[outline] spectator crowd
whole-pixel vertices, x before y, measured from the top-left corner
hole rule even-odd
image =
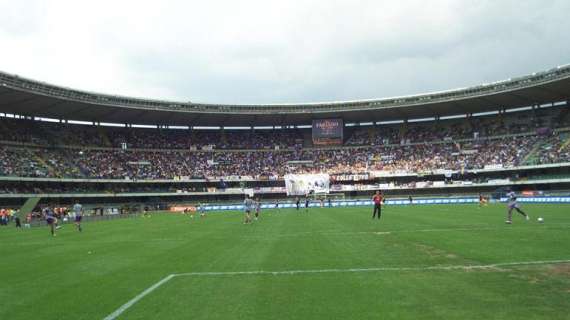
[[[124,179],[176,179],[222,177],[226,176],[281,177],[289,173],[361,174],[375,171],[402,172],[426,172],[437,170],[483,169],[488,166],[510,167],[531,164],[570,162],[570,154],[565,131],[556,132],[551,129],[565,127],[568,119],[566,108],[551,108],[530,112],[523,112],[507,115],[358,128],[350,130],[345,145],[329,148],[308,148],[304,146],[307,134],[300,129],[211,131],[142,129],[138,128],[110,128],[48,123],[29,120],[0,119],[0,176],[63,178]],[[126,144],[127,148],[120,148],[120,144]]]
[[[377,146],[350,148],[322,149],[235,151],[183,151],[177,150],[153,151],[104,149],[87,149],[0,147],[0,176],[69,178],[122,179],[157,179],[194,178],[233,176],[281,176],[290,173],[304,173],[325,172],[331,174],[357,174],[375,171],[406,172],[427,172],[435,170],[448,170],[481,169],[490,166],[510,167],[524,165],[526,159],[533,155],[531,164],[554,163],[570,161],[569,149],[559,134],[546,137],[532,135],[484,140],[476,140],[460,143],[448,143]]]

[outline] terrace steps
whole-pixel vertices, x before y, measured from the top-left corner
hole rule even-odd
[[[47,171],[52,173],[56,176],[61,177],[55,168],[52,166],[40,156],[34,152],[33,155],[34,160],[45,168],[47,169]]]
[[[20,217],[20,218],[24,218],[27,214],[32,212],[41,199],[40,197],[31,197],[33,198],[28,198],[24,204],[20,209],[18,213]]]
[[[523,159],[521,163],[524,165],[533,165],[536,161],[538,152],[542,146],[547,142],[545,141],[540,141],[536,143],[535,144],[530,151]]]
[[[560,152],[561,151],[567,148],[570,144],[570,135],[566,134],[562,135],[561,133],[561,137],[565,139],[565,140],[562,144],[558,151]]]

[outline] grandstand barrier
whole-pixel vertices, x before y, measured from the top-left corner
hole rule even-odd
[[[227,182],[256,182],[279,181],[284,181],[283,177],[273,179],[269,179],[254,177],[216,176],[207,177],[207,179],[120,179],[70,178],[46,178],[28,177],[6,176],[0,176],[0,182],[46,182],[69,183],[95,183],[104,184],[108,183],[127,184],[145,184],[190,183],[205,183],[215,181],[222,179]],[[370,175],[369,180],[377,178],[384,178],[415,177],[429,175],[461,174],[472,173],[478,174],[480,173],[511,172],[515,171],[545,169],[570,167],[570,162],[562,162],[558,163],[507,167],[490,167],[482,169],[452,170],[441,169],[421,172],[390,172],[372,171],[364,174],[346,175],[348,177],[357,177],[359,180],[351,179],[338,179],[335,181],[351,181],[368,180],[361,177],[364,175]],[[540,183],[565,182],[570,179],[547,179]],[[512,183],[524,184],[526,181],[515,181]],[[486,183],[480,184],[485,185]]]
[[[338,193],[353,192],[372,192],[376,190],[409,192],[413,194],[415,191],[426,190],[448,190],[451,192],[455,189],[463,189],[479,187],[504,187],[548,184],[550,185],[570,183],[570,176],[565,178],[549,179],[532,179],[516,181],[511,181],[507,179],[496,179],[483,183],[473,183],[469,181],[463,181],[459,183],[452,184],[424,185],[420,187],[400,186],[391,186],[388,184],[381,184],[361,185],[357,188],[351,185],[343,185],[341,190],[337,189],[338,184],[332,186],[331,191]],[[229,188],[224,190],[196,192],[153,192],[113,193],[37,193],[39,194],[26,193],[0,194],[0,199],[38,198],[49,199],[74,198],[88,198],[92,199],[99,198],[126,198],[149,197],[182,197],[205,196],[240,196],[246,194],[246,189],[236,188]],[[254,195],[281,194],[287,193],[284,187],[262,187],[253,189]]]

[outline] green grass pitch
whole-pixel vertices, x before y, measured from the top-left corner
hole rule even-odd
[[[148,288],[170,274],[197,273],[193,275],[176,276],[130,306],[116,319],[551,319],[570,319],[570,263],[548,263],[509,265],[503,263],[570,260],[570,205],[522,205],[533,216],[530,222],[515,214],[512,225],[505,225],[505,205],[492,205],[479,209],[477,205],[387,206],[380,221],[372,221],[369,207],[310,209],[309,213],[292,209],[264,210],[262,219],[251,225],[243,225],[241,212],[213,212],[203,219],[174,214],[158,214],[153,217],[85,223],[83,233],[77,232],[73,225],[65,225],[53,239],[46,227],[17,231],[13,226],[0,228],[0,319],[103,319]],[[232,274],[226,272],[249,272],[265,271],[269,273]],[[537,216],[545,217],[545,224],[536,223]],[[291,270],[300,271],[292,274],[278,273]],[[459,266],[487,266],[479,269]]]

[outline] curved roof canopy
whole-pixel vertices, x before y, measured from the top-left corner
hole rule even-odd
[[[384,121],[475,113],[570,100],[570,64],[527,76],[466,88],[425,94],[391,98],[340,102],[293,104],[253,105],[204,104],[200,103],[154,100],[102,94],[61,87],[0,72],[0,112],[30,116],[100,122],[160,125],[217,126],[262,126],[310,124],[313,119],[330,118],[342,118],[346,122],[359,122]]]

